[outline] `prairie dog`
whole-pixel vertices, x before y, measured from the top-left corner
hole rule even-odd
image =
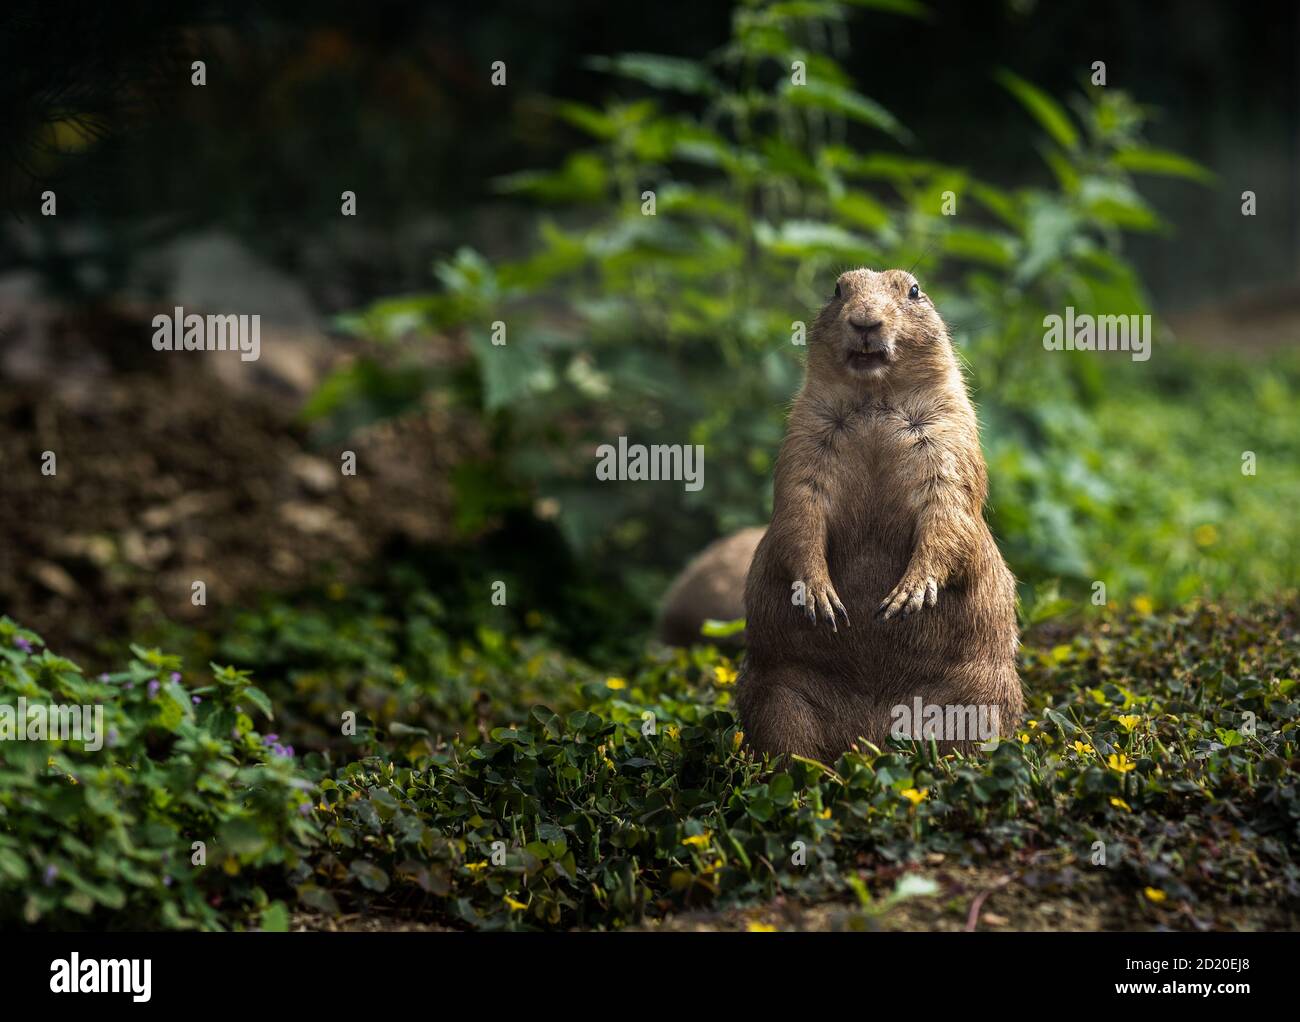
[[[764,532],[762,527],[749,527],[717,539],[691,560],[666,592],[657,630],[661,641],[669,645],[687,646],[706,641],[701,635],[701,627],[707,619],[730,621],[744,616],[743,597],[744,582],[756,548]],[[741,644],[740,636],[712,639],[715,644],[725,648],[735,648]]]
[[[754,555],[744,590],[749,651],[738,682],[737,705],[747,742],[758,752],[801,755],[831,763],[861,737],[879,746],[902,724],[908,737],[936,738],[942,748],[971,748],[1011,731],[1021,711],[1022,697],[1015,659],[1018,644],[1015,583],[982,516],[988,483],[974,411],[945,324],[915,278],[904,270],[844,272],[809,333],[805,381],[793,405],[775,469],[773,519]],[[923,727],[915,711],[938,706],[943,727]]]

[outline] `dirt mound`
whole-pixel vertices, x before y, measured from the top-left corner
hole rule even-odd
[[[350,579],[397,537],[428,544],[446,540],[451,517],[450,468],[483,443],[473,423],[451,422],[449,412],[431,401],[416,414],[362,431],[341,445],[316,449],[297,417],[298,399],[272,386],[232,387],[212,368],[214,359],[239,357],[232,353],[155,354],[148,349],[149,322],[117,309],[77,313],[34,307],[6,327],[0,354],[0,475],[5,483],[0,515],[0,611],[39,631],[56,647],[85,657],[104,636],[118,634],[130,612],[146,600],[167,616],[188,621],[262,593],[325,578]],[[356,475],[343,474],[343,450],[356,453]],[[206,586],[206,606],[191,601],[195,581]],[[337,343],[334,364],[355,354]]]

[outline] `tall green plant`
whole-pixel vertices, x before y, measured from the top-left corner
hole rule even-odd
[[[520,260],[492,264],[468,248],[439,265],[437,294],[383,301],[346,322],[369,337],[391,338],[416,325],[464,335],[477,368],[471,398],[497,428],[496,462],[459,480],[467,505],[493,507],[474,487],[546,500],[574,547],[588,555],[617,555],[622,570],[658,559],[670,565],[715,532],[765,519],[772,459],[781,439],[784,411],[801,375],[800,323],[810,323],[839,269],[854,265],[918,267],[969,359],[991,454],[1006,473],[996,489],[995,524],[1012,533],[1011,558],[1022,577],[1088,576],[1090,560],[1077,523],[1109,498],[1084,449],[1059,441],[1088,435],[1088,405],[1102,385],[1095,360],[1042,357],[1043,316],[1071,303],[1079,311],[1142,312],[1148,303],[1119,246],[1122,232],[1160,226],[1131,183],[1135,172],[1204,176],[1191,161],[1141,145],[1142,110],[1113,89],[1080,97],[1075,118],[1031,84],[1005,71],[1000,79],[1046,134],[1041,147],[1055,186],[1009,191],[910,152],[911,135],[893,114],[858,91],[829,51],[845,45],[850,4],[753,0],[736,7],[730,39],[702,62],[637,53],[590,61],[637,94],[598,106],[571,101],[554,102],[553,113],[591,140],[555,169],[521,171],[498,182],[499,190],[563,211],[540,216],[536,249]],[[594,447],[623,435],[633,442],[703,444],[706,486],[694,494],[670,485],[594,485]],[[354,379],[332,382],[310,411],[318,416],[335,411],[359,390]],[[913,3],[880,3],[897,14],[918,14]],[[505,345],[493,344],[494,324],[505,324]]]

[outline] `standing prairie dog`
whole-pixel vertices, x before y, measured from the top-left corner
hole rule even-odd
[[[988,485],[975,414],[944,322],[910,272],[858,270],[843,273],[809,333],[805,380],[793,406],[775,470],[773,517],[750,566],[744,590],[749,652],[738,682],[737,705],[747,742],[760,753],[796,754],[831,763],[861,737],[881,747],[890,735],[936,739],[942,748],[970,749],[1011,731],[1023,706],[1015,659],[1018,644],[1015,583],[981,515]]]

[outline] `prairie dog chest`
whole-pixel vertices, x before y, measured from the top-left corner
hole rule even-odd
[[[894,516],[913,508],[919,491],[954,468],[934,411],[922,406],[871,401],[857,406],[819,409],[818,424],[825,462],[823,483],[832,519],[846,517],[859,521],[880,514]]]

